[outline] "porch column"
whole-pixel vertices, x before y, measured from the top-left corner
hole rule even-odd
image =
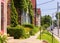
[[[7,33],[7,0],[4,0],[4,33]]]
[[[0,1],[0,32],[1,30],[1,0]]]

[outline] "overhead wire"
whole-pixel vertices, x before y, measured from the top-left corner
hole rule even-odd
[[[56,10],[58,8],[53,8],[49,9],[40,9],[44,11],[50,11],[48,10],[52,11],[50,10]]]
[[[55,0],[52,0],[50,1],[39,4],[36,5],[39,5],[37,6],[42,5],[53,2]]]

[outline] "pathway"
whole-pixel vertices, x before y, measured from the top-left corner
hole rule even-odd
[[[8,40],[8,43],[41,43],[41,41],[37,39],[36,39],[40,33],[40,30],[39,32],[34,35],[36,36],[31,36],[30,38],[22,40],[16,39]]]

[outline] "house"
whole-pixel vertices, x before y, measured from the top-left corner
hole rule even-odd
[[[10,25],[10,20],[11,8],[11,0],[8,0],[7,3],[7,25]]]
[[[3,33],[7,33],[7,29],[6,31],[7,28],[7,25],[10,25],[10,10],[11,12],[10,7],[10,0],[0,0],[0,33],[2,30]],[[34,15],[35,17],[34,18],[36,18],[36,23],[34,19],[34,22],[38,25],[36,26],[40,26],[40,21],[41,11],[38,7],[37,9],[37,13],[36,16],[35,15],[36,5],[36,4],[35,0],[31,0],[33,7]],[[28,16],[29,12],[27,10],[27,13],[23,11],[22,15],[18,17],[20,17],[23,19],[20,20],[20,18],[18,19],[22,22],[19,22],[23,24],[27,23],[31,23],[30,20],[31,20],[29,14]],[[18,11],[18,10],[17,9],[17,11]]]
[[[18,13],[18,22],[20,25],[24,24],[28,23],[26,24],[30,23],[30,21],[29,12],[27,11],[28,12],[23,11],[22,15],[19,9],[20,8],[16,8],[16,9]],[[8,0],[7,5],[7,17],[8,15],[7,20],[7,25],[10,25],[10,19],[11,9],[11,5],[10,7],[11,3],[11,0]]]
[[[1,32],[6,33],[7,31],[6,32],[7,26],[7,0],[0,0],[0,32],[3,31]]]
[[[41,25],[41,12],[40,8],[37,8],[37,12],[36,19],[36,25],[39,26]]]
[[[36,0],[31,0],[32,6],[33,6],[34,16],[34,23],[36,26],[40,26],[41,23],[40,22],[41,10],[41,9],[36,7]]]
[[[33,23],[34,25],[37,24],[35,25],[40,26],[40,20],[41,12],[40,8],[36,8],[36,0],[29,0],[31,1],[34,13],[34,15],[33,13],[34,17]],[[31,19],[29,15],[29,14],[28,10],[27,12],[23,11],[22,15],[20,14],[21,12],[20,13],[19,8],[17,8],[18,16],[18,20],[19,24],[22,24],[20,25],[25,24],[31,24]],[[7,20],[7,25],[10,25],[10,10],[11,12],[10,8],[10,4],[11,0],[8,0],[7,7],[7,17],[8,15]],[[36,15],[36,16],[35,17],[35,15]]]
[[[36,7],[36,0],[30,0],[32,4],[32,7],[33,7],[33,12],[35,13],[33,15],[34,15],[34,20],[33,20],[33,24],[37,26],[40,26],[40,16],[41,16],[41,9]],[[31,19],[29,15],[29,12],[28,11],[26,12],[23,11],[22,15],[19,14],[19,18],[20,18],[19,21],[21,24],[31,24]],[[36,15],[36,16],[35,16]],[[21,18],[20,17],[21,17]],[[21,19],[21,20],[20,20]]]
[[[41,12],[40,8],[36,8],[36,0],[30,0],[32,4],[34,15],[33,13],[34,17],[33,24],[37,26],[40,26],[40,20]],[[20,15],[21,19],[21,24],[31,24],[31,19],[29,15],[29,14],[28,10],[27,13],[23,11],[22,15]],[[36,15],[36,16],[35,17],[35,15]]]

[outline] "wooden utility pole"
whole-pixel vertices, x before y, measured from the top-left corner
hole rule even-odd
[[[58,37],[59,35],[59,12],[58,14],[59,8],[59,2],[57,2],[57,11],[58,17],[57,21],[58,31]]]

